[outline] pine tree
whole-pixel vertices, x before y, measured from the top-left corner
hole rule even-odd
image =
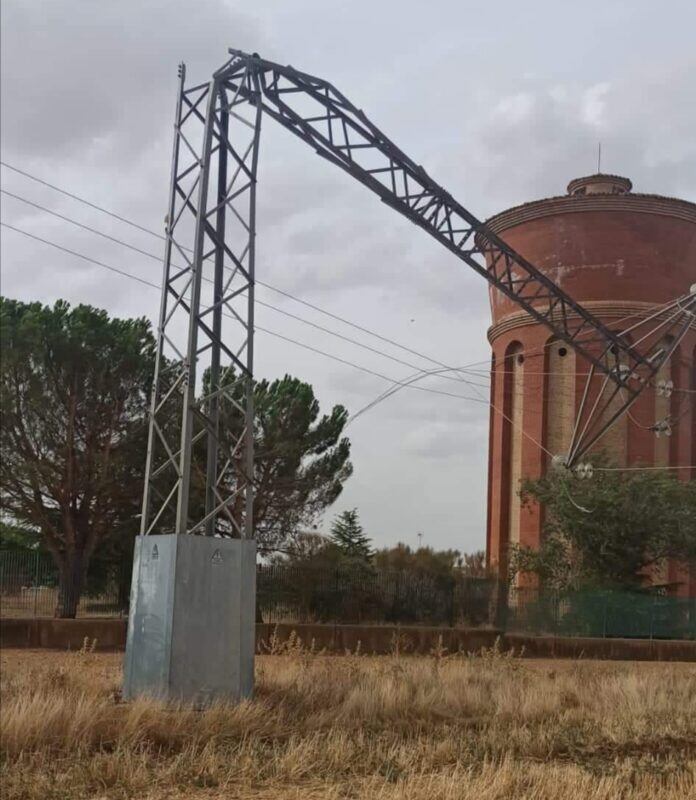
[[[330,539],[342,552],[346,556],[353,559],[368,561],[372,558],[373,552],[370,545],[371,541],[364,533],[358,518],[357,508],[343,512],[337,516],[332,525],[330,535]]]
[[[0,512],[12,523],[36,532],[55,561],[59,575],[56,617],[74,618],[90,565],[94,568],[111,548],[121,555],[133,546],[127,534],[135,530],[142,492],[143,445],[146,429],[149,388],[155,356],[155,341],[146,319],[110,319],[105,312],[83,304],[72,308],[63,300],[50,307],[0,297],[1,356],[0,361],[0,486]]]

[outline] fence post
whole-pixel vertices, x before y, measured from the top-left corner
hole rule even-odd
[[[603,620],[603,638],[606,638],[607,622],[607,608],[608,598],[606,593],[604,596]]]
[[[494,605],[493,620],[495,627],[505,632],[508,626],[508,586],[506,582],[499,578],[497,578],[494,585]]]
[[[38,548],[35,552],[34,588],[33,616],[36,617],[37,615],[38,583],[39,575],[39,551]]]
[[[450,581],[449,612],[449,626],[454,629],[455,623],[455,586],[456,580],[453,576]]]
[[[650,619],[649,636],[650,641],[653,639],[654,621],[654,612],[656,596],[652,596],[652,602],[650,608]]]

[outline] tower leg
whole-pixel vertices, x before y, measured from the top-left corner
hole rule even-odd
[[[136,539],[123,693],[128,697],[144,694],[164,699],[204,704],[217,697],[242,698],[252,694],[254,668],[256,547],[253,522],[253,333],[255,205],[261,107],[250,94],[233,87],[255,88],[255,79],[242,64],[237,73],[186,90],[182,67],[178,97],[155,374],[151,402],[141,536]]]

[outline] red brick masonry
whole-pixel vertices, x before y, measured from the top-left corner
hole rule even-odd
[[[648,314],[648,310],[686,294],[696,281],[696,204],[677,199],[630,193],[631,182],[615,176],[597,176],[572,181],[569,190],[586,189],[587,193],[544,199],[503,211],[487,221],[493,230],[613,330],[622,330]],[[567,383],[554,389],[549,371],[551,341],[550,333],[499,291],[490,290],[492,326],[488,332],[492,350],[491,402],[498,410],[491,413],[489,467],[487,554],[489,564],[505,577],[509,542],[537,548],[543,532],[543,512],[535,503],[520,507],[518,491],[521,478],[539,478],[548,468],[548,458],[537,443],[559,455],[558,435],[550,436],[561,420],[574,419],[582,397],[588,363],[573,358],[572,374]],[[661,401],[654,390],[646,390],[631,410],[631,419],[616,424],[613,433],[599,443],[619,465],[692,465],[696,463],[696,411],[678,390],[672,395],[670,409],[655,406]],[[696,389],[696,320],[661,377],[670,378],[679,391]],[[673,563],[661,580],[679,585],[676,594],[696,595],[696,573],[690,577]],[[667,412],[676,421],[672,438],[658,440],[648,427]],[[696,479],[696,471],[680,470],[681,480]],[[570,427],[561,437],[570,436]]]

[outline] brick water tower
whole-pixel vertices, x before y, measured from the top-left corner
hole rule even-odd
[[[488,225],[515,250],[545,272],[559,286],[614,331],[621,332],[652,315],[659,307],[687,294],[696,281],[696,204],[682,200],[633,192],[630,179],[598,174],[570,181],[566,195],[530,202],[501,212],[488,220]],[[518,493],[521,479],[539,477],[550,467],[551,455],[567,453],[589,366],[564,343],[549,337],[549,331],[494,288],[489,292],[493,323],[488,333],[492,348],[491,399],[492,407],[490,424],[487,553],[489,564],[504,575],[507,568],[507,550],[510,543],[538,547],[542,536],[543,512],[537,505],[523,506]],[[597,444],[619,466],[680,466],[696,464],[696,319],[668,363],[662,369],[657,380],[674,384],[671,393],[650,386]],[[679,595],[696,592],[696,576],[688,576],[677,564],[664,567],[660,582],[676,584]],[[696,479],[689,469],[676,471],[681,479]],[[667,312],[650,323],[655,328],[668,319]],[[659,437],[653,427],[668,419]]]

